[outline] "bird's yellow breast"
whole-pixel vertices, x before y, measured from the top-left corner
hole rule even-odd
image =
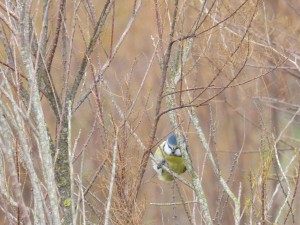
[[[183,160],[181,156],[168,155],[164,154],[163,153],[163,148],[165,143],[162,143],[157,149],[154,155],[155,158],[159,158],[163,159],[167,162],[167,166],[173,171],[178,174],[185,172],[186,168]],[[164,170],[163,169],[161,176],[159,176],[159,179],[165,181],[171,181],[174,179],[172,175],[171,174]]]
[[[178,174],[180,174],[184,172],[185,171],[185,167],[184,162],[181,156],[165,156],[165,158],[168,163],[168,167],[173,171]]]

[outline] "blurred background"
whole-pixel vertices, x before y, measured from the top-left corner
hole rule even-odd
[[[196,100],[202,102],[219,92],[218,87],[225,87],[238,72],[238,77],[221,93],[196,109],[198,117],[221,173],[236,195],[241,191],[242,221],[248,225],[250,205],[253,205],[253,224],[261,221],[261,203],[261,189],[264,188],[267,202],[274,192],[280,176],[273,154],[275,141],[281,134],[279,145],[281,161],[285,167],[290,161],[292,156],[297,155],[297,159],[290,168],[290,179],[295,194],[292,206],[295,219],[289,216],[286,225],[298,220],[299,205],[296,182],[298,173],[299,123],[297,115],[288,128],[284,129],[299,108],[299,83],[300,74],[298,61],[300,44],[299,2],[295,1],[269,0],[271,1],[248,1],[229,20],[195,38],[187,63],[182,72],[187,81],[186,88],[210,87]],[[118,52],[104,76],[109,85],[110,91],[101,85],[99,89],[104,113],[121,120],[111,101],[109,91],[113,94],[115,101],[125,112],[129,108],[141,84],[151,60],[158,37],[157,21],[154,1],[144,1],[140,11]],[[186,201],[195,201],[195,197],[190,189],[179,182],[181,195],[172,183],[164,183],[158,180],[149,162],[138,198],[139,206],[137,213],[141,216],[139,224],[189,224],[188,216],[183,206],[159,206],[154,203],[162,203],[181,202],[181,197]],[[181,109],[176,111],[189,144],[194,167],[197,171],[201,180],[215,224],[233,224],[233,204],[220,186],[185,109]],[[131,124],[145,145],[149,139],[161,75],[158,56],[155,56],[130,119]],[[111,148],[105,149],[103,130],[99,126],[94,133],[84,153],[83,184],[88,184],[95,170],[111,152]],[[74,115],[72,134],[75,140],[80,130],[77,148],[83,146],[95,119],[96,102],[92,95]],[[82,5],[78,9],[78,23],[83,31],[77,29],[74,36],[74,45],[71,71],[76,72],[89,35],[92,30],[92,24]],[[126,157],[124,165],[127,176],[124,182],[129,182],[134,177],[143,152],[132,135],[125,132],[126,142],[122,148]],[[201,3],[194,1],[182,1],[180,7],[182,11],[178,21],[183,27],[179,27],[177,35],[189,32],[201,8]],[[132,12],[134,1],[125,3],[116,0],[115,11],[113,45],[117,41],[123,31]],[[111,22],[106,25],[101,37],[96,56],[91,58],[94,68],[90,68],[90,74],[106,59],[105,52],[110,52],[111,37]],[[244,1],[217,1],[208,16],[221,20],[232,14]],[[173,13],[173,2],[158,1],[163,31],[163,45],[166,45],[170,28],[169,16]],[[275,219],[286,195],[286,186],[282,184],[273,204],[267,212],[269,225]],[[157,144],[172,131],[168,115],[163,115],[159,122],[156,139]],[[96,196],[103,198],[107,195],[105,185],[109,176],[98,176],[92,191]],[[201,224],[201,214],[198,206],[193,202],[186,205],[189,214],[194,216],[196,224]],[[58,56],[54,70],[55,78],[59,84],[59,74],[63,66]],[[214,25],[216,22],[209,18],[201,25],[200,32]],[[268,168],[264,187],[259,179],[266,169]],[[96,14],[100,14],[101,4],[94,1]],[[251,21],[249,29],[241,44],[241,38]],[[194,97],[204,89],[200,89],[190,92]],[[46,114],[50,126],[52,118],[51,112]],[[283,224],[288,208],[278,224]],[[86,77],[86,83],[93,78],[89,73]],[[210,8],[214,1],[208,1],[206,7]],[[116,197],[114,204],[119,205],[120,198]],[[115,215],[118,219],[122,213],[117,211]],[[271,162],[266,165],[267,157],[271,157]],[[182,176],[191,182],[188,174]],[[73,14],[73,10],[67,10],[66,14]],[[187,100],[187,94],[183,93],[182,98]],[[80,160],[75,165],[79,171]],[[163,99],[163,110],[167,107]],[[110,173],[110,165],[105,172]],[[166,79],[170,82],[169,73]],[[234,52],[238,45],[242,46]]]
[[[161,112],[168,109],[166,94],[174,92],[175,105],[192,104],[218,168],[234,194],[240,197],[241,209],[241,224],[297,224],[300,218],[298,183],[299,179],[299,133],[300,23],[300,4],[298,0],[232,1],[179,1],[177,22],[174,37],[175,41],[171,53],[166,82],[172,84],[174,71],[180,67],[180,80],[173,89],[164,88]],[[136,16],[132,17],[134,7],[139,1],[117,1],[108,16],[95,48],[88,61],[88,65],[74,102],[74,107],[89,89],[98,75],[101,80],[81,105],[77,108],[72,117],[71,145],[75,155],[74,172],[84,187],[90,187],[86,195],[86,215],[91,224],[102,224],[109,189],[113,152],[114,135],[117,127],[122,123],[124,115],[128,115],[128,125],[119,126],[116,176],[111,209],[111,224],[124,224],[126,212],[133,215],[130,224],[203,224],[200,207],[193,191],[179,181],[175,183],[159,181],[149,160],[136,198],[131,195],[141,168],[141,161],[145,152],[140,143],[148,147],[155,117],[156,104],[162,77],[163,56],[167,51],[174,9],[174,1],[144,1]],[[66,84],[72,83],[76,77],[98,18],[105,4],[101,1],[67,1],[64,26],[69,60],[69,76],[67,80],[61,72],[65,70],[63,40],[59,39],[51,70],[51,77],[60,97],[64,97]],[[188,114],[190,106],[174,110],[181,130],[186,137],[194,167],[201,181],[214,224],[234,224],[234,204],[222,187]],[[153,151],[173,130],[167,113],[160,117],[155,135]],[[54,114],[46,98],[40,94],[46,121],[51,137],[56,140],[59,128]],[[58,4],[55,0],[50,6],[49,41],[54,35]],[[32,7],[32,14],[35,19],[34,27],[38,37],[42,25],[39,19],[43,9],[40,2],[35,2],[36,8]],[[30,184],[26,185],[26,171],[22,176],[27,203],[31,202]],[[126,35],[116,54],[111,54],[124,34]],[[190,49],[186,62],[182,63],[183,55],[189,45]],[[135,198],[133,211],[128,211],[128,202]],[[7,57],[1,44],[1,58],[4,62]],[[124,32],[131,18],[135,19],[129,30]],[[99,76],[109,58],[109,67]],[[185,173],[181,176],[191,182],[189,174]],[[286,171],[284,180],[281,168]],[[32,153],[37,148],[33,144]],[[176,202],[185,204],[168,204]]]

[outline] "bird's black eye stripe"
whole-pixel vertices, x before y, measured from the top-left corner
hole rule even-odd
[[[168,147],[172,150],[174,151],[179,150],[179,147],[173,148],[168,144]]]

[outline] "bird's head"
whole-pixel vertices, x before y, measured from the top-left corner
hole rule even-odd
[[[164,149],[164,151],[166,155],[181,156],[181,152],[178,145],[176,137],[174,134],[170,134],[167,139]]]

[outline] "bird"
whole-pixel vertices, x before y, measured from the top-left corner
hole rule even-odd
[[[169,169],[178,174],[182,174],[186,171],[186,167],[183,160],[181,151],[178,145],[178,143],[176,137],[174,133],[172,133],[168,136],[167,140],[162,143],[156,150],[154,154],[154,160],[152,160],[153,167],[156,172],[160,181],[173,181],[174,177],[168,172],[164,169],[162,167],[163,165],[168,167]]]

